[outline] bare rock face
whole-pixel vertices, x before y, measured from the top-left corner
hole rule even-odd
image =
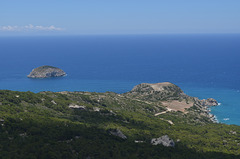
[[[159,145],[160,144],[166,147],[174,147],[175,145],[174,141],[167,136],[169,135],[165,135],[163,136],[158,138],[154,138],[151,140],[151,144],[154,145]]]
[[[26,77],[33,78],[44,78],[57,77],[64,76],[67,74],[64,71],[56,67],[50,66],[48,66],[44,65],[46,66],[41,66],[32,70],[32,72]]]
[[[207,98],[209,99],[205,99],[201,100],[203,106],[217,106],[218,104],[218,103],[215,99],[211,98]]]
[[[75,104],[71,104],[70,103],[69,108],[82,110],[86,110],[86,106],[81,105],[81,106]]]
[[[112,135],[119,137],[123,139],[127,139],[127,137],[118,129],[113,129],[115,130],[111,130],[110,133]]]

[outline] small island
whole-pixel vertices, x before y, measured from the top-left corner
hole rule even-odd
[[[32,70],[32,72],[26,77],[33,78],[43,78],[58,77],[64,76],[67,74],[61,69],[56,67],[45,65],[43,66],[41,66]]]

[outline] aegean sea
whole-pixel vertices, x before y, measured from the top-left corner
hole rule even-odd
[[[43,36],[33,37],[29,36],[23,37],[0,37],[0,44],[1,51],[0,58],[0,89],[5,90],[30,91],[34,92],[47,91],[80,91],[101,92],[112,91],[118,93],[124,93],[130,91],[136,84],[146,83],[171,82],[181,87],[186,94],[202,99],[210,97],[217,99],[220,105],[211,108],[211,113],[217,116],[218,121],[223,123],[240,125],[240,56],[240,34],[205,34],[188,35],[180,34],[178,35],[98,35],[66,36],[56,36],[48,37]],[[63,77],[42,79],[34,79],[26,78],[32,69],[43,65],[49,65],[58,67],[66,71],[67,76]]]

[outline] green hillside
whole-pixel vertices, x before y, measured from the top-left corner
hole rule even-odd
[[[123,94],[118,94],[111,92],[102,93],[86,92],[43,92],[39,93],[10,91],[4,90],[0,91],[0,159],[14,158],[18,159],[22,158],[27,159],[42,158],[71,159],[84,158],[82,159],[125,158],[133,159],[136,158],[150,159],[159,158],[171,158],[175,159],[200,158],[240,158],[240,126],[215,123],[206,113],[200,105],[198,100],[181,93],[176,93],[161,93],[161,97],[165,94],[167,98],[162,98],[158,100],[149,100],[146,98],[139,98],[131,92]],[[173,100],[184,101],[189,102],[191,99],[194,105],[184,111],[166,111],[169,109],[163,104]],[[175,147],[166,147],[162,145],[151,145],[151,139],[160,137],[167,134],[175,143]],[[125,139],[114,135],[110,132],[120,130],[127,138]],[[166,89],[174,92],[174,89]],[[155,97],[157,92],[153,92]],[[160,112],[160,116],[155,114]]]

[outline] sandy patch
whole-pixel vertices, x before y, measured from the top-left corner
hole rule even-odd
[[[172,109],[174,111],[180,111],[184,112],[185,110],[185,108],[189,108],[193,106],[194,103],[192,102],[186,103],[186,101],[181,101],[181,102],[177,100],[172,100],[174,101],[170,101],[162,102],[162,104],[168,108]]]
[[[164,89],[164,87],[172,85],[171,83],[167,82],[163,82],[163,83],[149,84],[155,91],[163,91]]]

